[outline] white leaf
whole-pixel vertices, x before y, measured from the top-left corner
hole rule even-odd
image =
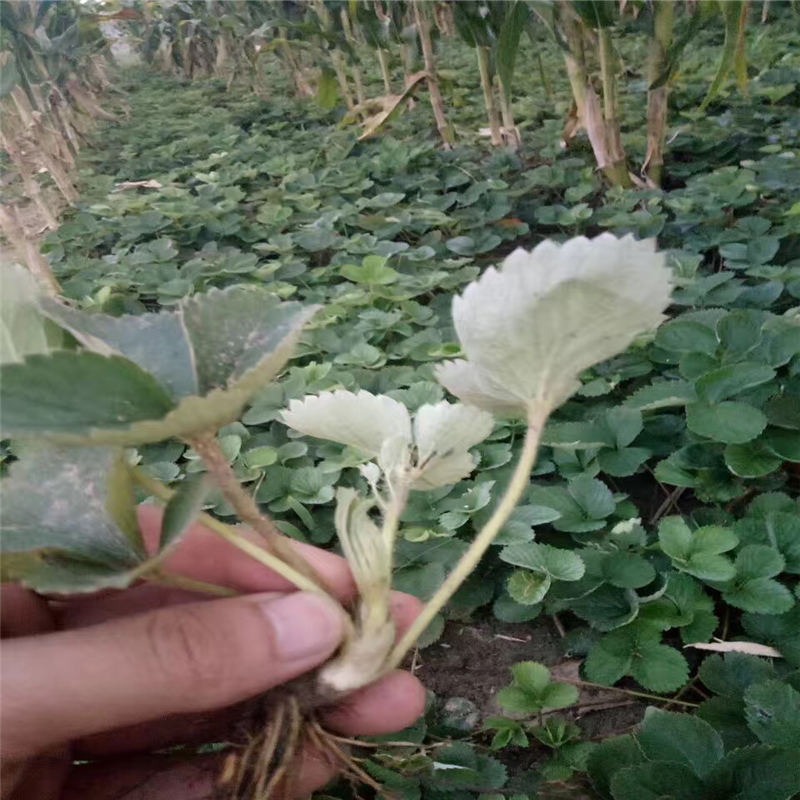
[[[483,440],[491,433],[494,422],[490,414],[477,408],[460,404],[453,404],[443,401],[436,404],[426,404],[420,407],[415,415],[413,426],[414,438],[418,453],[418,462],[422,464],[435,457],[441,457],[457,451],[466,451]]]
[[[491,432],[494,424],[492,415],[475,407],[443,401],[434,405],[428,404],[421,406],[414,418],[414,437],[417,450],[417,464],[422,467],[413,485],[414,489],[427,489],[457,483],[474,470],[474,461],[468,452],[469,448],[484,440]]]
[[[300,400],[292,400],[282,415],[284,423],[300,433],[356,447],[373,457],[380,455],[384,441],[395,436],[411,443],[411,422],[409,413],[405,406],[388,396],[376,396],[366,391],[352,392],[340,390],[334,392],[324,392],[317,396],[308,396]]]
[[[418,490],[425,490],[454,484],[465,478],[474,470],[475,464],[472,455],[466,451],[462,451],[431,461],[416,477],[411,488]]]
[[[774,648],[762,644],[750,642],[728,642],[719,640],[712,643],[691,643],[684,646],[704,650],[719,652],[738,652],[756,656],[783,658],[782,654]]]
[[[465,403],[476,406],[498,416],[505,417],[519,415],[520,407],[519,401],[509,396],[508,392],[500,385],[496,385],[490,375],[478,370],[470,362],[461,359],[443,362],[436,367],[436,378],[446,388]]]
[[[530,252],[518,249],[506,258],[500,270],[490,268],[453,301],[453,319],[468,364],[456,362],[440,367],[437,378],[455,395],[495,412],[525,416],[532,404],[551,409],[564,402],[579,386],[579,375],[589,367],[622,352],[638,334],[656,327],[664,318],[662,313],[670,301],[670,270],[666,267],[664,254],[655,252],[653,240],[637,241],[630,235],[619,239],[607,232],[591,240],[579,236],[561,245],[546,240]]]

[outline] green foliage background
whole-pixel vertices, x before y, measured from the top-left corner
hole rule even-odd
[[[604,190],[585,142],[561,149],[560,135],[570,96],[556,46],[543,36],[536,48],[553,85],[543,86],[530,48],[521,49],[515,75],[515,110],[525,145],[518,154],[492,150],[475,134],[483,119],[472,55],[463,43],[440,41],[443,85],[459,145],[451,152],[440,151],[425,102],[395,119],[382,136],[359,144],[355,130],[339,125],[339,112],[295,101],[276,66],[268,101],[213,81],[186,83],[142,72],[124,75],[127,121],[101,129],[83,159],[81,204],[43,246],[67,295],[89,306],[120,314],[171,305],[188,294],[239,283],[263,284],[281,297],[325,305],[305,334],[291,369],[222,434],[221,442],[237,473],[288,534],[320,545],[332,543],[334,484],[356,484],[358,456],[337,445],[291,436],[276,418],[289,399],[336,387],[387,393],[412,408],[443,398],[431,366],[459,352],[448,308],[453,293],[517,246],[530,247],[542,239],[603,232],[658,238],[676,272],[673,317],[654,337],[585,375],[582,389],[552,419],[530,489],[480,570],[455,597],[448,612],[460,618],[489,609],[500,621],[525,623],[543,612],[561,614],[571,631],[564,645],[583,657],[586,679],[608,684],[631,679],[653,693],[674,693],[691,681],[701,660],[683,644],[741,638],[776,646],[784,656],[779,674],[740,694],[720,693],[735,709],[708,706],[698,733],[719,748],[796,746],[797,739],[760,729],[760,705],[796,704],[800,658],[800,506],[800,202],[800,55],[780,19],[749,32],[750,96],[725,92],[700,113],[723,32],[710,26],[682,58],[675,82],[665,190]],[[477,448],[479,463],[472,481],[411,497],[397,557],[396,586],[425,598],[434,591],[507,481],[522,431],[507,423]],[[460,765],[426,784],[376,762],[374,775],[407,797],[474,790],[515,793],[500,763],[457,743],[436,754],[437,762]],[[202,469],[196,454],[173,442],[141,448],[145,470],[167,482]],[[622,97],[625,149],[641,161],[646,146],[639,119],[647,86],[641,75],[632,75]],[[625,776],[596,765],[589,772],[608,798],[640,797],[646,752],[626,762]],[[713,798],[736,788],[710,763],[685,767]],[[643,38],[630,21],[616,41],[628,71],[643,63]],[[117,191],[115,183],[156,179],[163,188]],[[212,510],[225,519],[232,510],[212,495]],[[665,718],[648,716],[644,736]],[[650,765],[647,779],[657,784],[664,776]],[[372,94],[380,94],[378,73],[369,76]]]

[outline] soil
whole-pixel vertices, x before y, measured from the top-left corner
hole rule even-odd
[[[487,718],[505,714],[496,700],[497,692],[511,681],[510,667],[515,663],[528,660],[541,662],[550,668],[553,679],[573,683],[580,688],[578,705],[555,713],[577,723],[583,732],[583,739],[596,740],[628,732],[642,720],[646,704],[618,689],[598,689],[582,685],[579,673],[580,661],[565,657],[562,652],[560,634],[553,619],[541,617],[529,623],[509,624],[486,618],[465,622],[449,622],[440,640],[418,653],[413,669],[415,673],[435,695],[440,719],[445,705],[464,697],[478,708],[479,720],[474,720],[474,731],[479,731]],[[507,748],[495,755],[505,763],[512,777],[533,768],[551,754],[543,745],[527,748]],[[577,798],[588,796],[576,788],[577,794],[564,795]],[[489,739],[479,734],[479,739],[488,743]]]

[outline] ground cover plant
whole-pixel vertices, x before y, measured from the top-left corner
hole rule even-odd
[[[671,125],[661,189],[607,186],[588,141],[560,142],[572,98],[561,51],[544,29],[536,48],[520,46],[513,74],[513,111],[522,146],[493,148],[478,132],[486,117],[475,50],[453,37],[439,39],[438,72],[456,148],[443,150],[429,109],[422,102],[392,119],[380,135],[364,141],[337,108],[294,99],[291,78],[276,61],[259,66],[275,88],[263,99],[222,80],[190,81],[138,72],[120,78],[130,116],[97,132],[81,157],[81,200],[42,245],[64,294],[85,311],[117,315],[184,309],[219,289],[232,298],[242,284],[266,290],[285,304],[323,305],[298,339],[294,358],[275,381],[257,391],[237,421],[226,420],[215,441],[239,481],[284,534],[327,546],[336,546],[336,492],[363,486],[363,456],[351,442],[297,434],[281,417],[308,396],[384,395],[414,415],[449,398],[436,376],[438,365],[467,351],[450,318],[450,298],[517,247],[601,232],[656,239],[674,274],[670,320],[619,355],[583,371],[578,390],[549,418],[533,478],[478,569],[427,627],[418,656],[424,678],[459,645],[458,631],[487,631],[499,664],[482,691],[472,694],[468,651],[461,683],[429,674],[437,694],[425,719],[387,745],[365,751],[360,767],[394,794],[408,798],[449,796],[790,797],[799,792],[796,719],[800,662],[798,471],[800,444],[798,186],[798,63],[789,7],[775,4],[783,22],[747,29],[749,96],[724,83],[707,103],[725,33],[722,23],[698,30],[670,80]],[[476,468],[460,483],[411,491],[400,519],[393,584],[428,600],[495,511],[522,451],[525,425],[511,418],[470,447]],[[142,478],[172,485],[217,520],[232,522],[237,511],[220,489],[193,493],[204,468],[202,446],[155,441],[137,446],[135,459]],[[614,29],[614,44],[630,75],[618,87],[624,152],[642,164],[649,144],[640,116],[648,85],[635,21]],[[639,699],[661,710],[628,707],[629,716],[593,729],[595,684],[617,687],[603,701]],[[378,61],[362,75],[369,97],[381,92]],[[549,655],[515,640],[555,638]],[[23,466],[26,453],[13,441],[4,457]],[[720,641],[749,653],[705,654]],[[696,743],[677,753],[676,739]],[[153,185],[114,190],[140,180]]]

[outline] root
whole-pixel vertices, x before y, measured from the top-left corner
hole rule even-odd
[[[294,795],[294,782],[298,766],[302,761],[304,747],[311,747],[316,756],[325,760],[347,779],[378,791],[381,787],[353,758],[340,744],[340,738],[329,732],[320,724],[313,711],[304,713],[300,702],[296,696],[289,696],[269,705],[260,732],[251,736],[239,751],[228,756],[219,779],[222,795],[230,800],[290,800]]]

